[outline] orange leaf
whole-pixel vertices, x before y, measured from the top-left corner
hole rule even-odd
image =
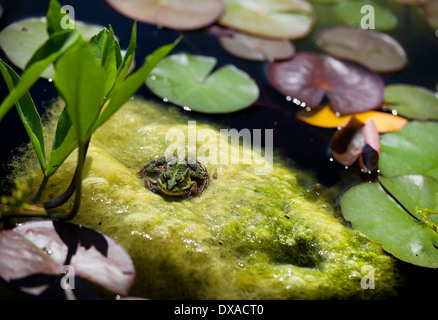
[[[343,115],[333,112],[329,105],[325,105],[309,111],[305,109],[300,110],[297,114],[297,118],[311,125],[328,128],[343,127],[353,116],[355,118],[364,124],[371,119],[374,123],[379,133],[391,132],[401,130],[406,124],[409,121],[405,118],[388,113],[377,111],[369,111],[355,114]]]
[[[348,122],[353,115],[347,115],[343,116],[338,113],[334,113],[330,107],[330,105],[325,105],[308,111],[304,108],[297,113],[297,117],[301,120],[311,125],[328,128],[335,128],[339,126],[343,126],[347,122]]]
[[[372,119],[379,133],[391,132],[400,130],[407,124],[408,120],[405,118],[388,113],[376,111],[367,111],[369,112],[358,113],[353,116],[365,124],[368,120]]]

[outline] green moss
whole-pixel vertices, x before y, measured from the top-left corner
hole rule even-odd
[[[135,174],[146,162],[163,155],[170,142],[166,142],[165,136],[169,129],[180,129],[187,133],[187,118],[175,109],[134,99],[128,103],[109,121],[95,133],[90,146],[85,170],[81,208],[75,222],[91,227],[113,238],[125,247],[134,260],[137,276],[130,294],[156,299],[310,299],[381,298],[393,295],[398,279],[393,259],[362,234],[345,226],[337,213],[326,199],[316,196],[305,187],[309,182],[305,173],[281,164],[281,159],[275,159],[272,173],[268,175],[256,175],[252,164],[205,164],[211,175],[216,168],[219,177],[213,180],[201,196],[190,200],[174,201],[164,198],[145,189],[143,183]],[[74,153],[51,179],[43,195],[44,199],[52,198],[62,193],[68,185],[75,168],[76,155]],[[16,177],[33,180],[36,187],[41,179],[37,166],[28,165],[36,159],[23,157],[16,164]],[[362,289],[361,280],[365,275],[363,267],[372,267],[375,289]],[[251,150],[231,144],[229,153],[243,153]],[[197,130],[213,127],[197,123]],[[216,130],[217,139],[222,139]]]

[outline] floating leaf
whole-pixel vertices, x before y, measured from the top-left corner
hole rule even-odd
[[[397,132],[387,133],[381,136],[380,140],[381,148],[380,157],[378,166],[384,176],[388,176],[414,174],[420,174],[429,175],[438,179],[438,149],[436,146],[436,138],[438,135],[438,123],[432,122],[411,121],[401,130]]]
[[[314,108],[320,105],[326,93],[333,111],[345,114],[358,113],[374,109],[379,106],[383,98],[384,90],[384,85],[383,81],[379,76],[356,64],[339,60],[326,55],[322,55],[314,53],[297,53],[291,60],[270,63],[267,70],[270,83],[280,92],[286,95],[304,102],[308,106]]]
[[[128,0],[124,1],[116,0],[106,0],[108,4],[112,6],[117,11],[123,15],[135,20],[158,25],[177,30],[191,30],[201,28],[213,23],[220,17],[224,10],[224,4],[223,0],[193,0],[189,1],[185,0]]]
[[[384,190],[378,182],[373,183],[365,183],[354,186],[345,192],[341,200],[341,208],[345,219],[351,222],[353,227],[360,230],[369,237],[382,245],[383,249],[402,260],[420,266],[434,268],[438,268],[438,234],[429,227],[411,216],[388,194]],[[404,188],[408,188],[412,185],[409,183],[404,186],[399,186],[400,189]],[[435,193],[428,196],[436,197],[436,188]]]
[[[361,26],[361,21],[365,16],[367,11],[361,10],[367,6],[372,7],[374,26],[376,30],[388,31],[394,29],[398,24],[398,20],[396,16],[387,8],[385,8],[376,3],[372,1],[364,0],[350,0],[346,1],[340,2],[336,5],[335,10],[337,17],[344,23],[348,25],[355,26]]]
[[[375,72],[390,72],[399,70],[406,66],[408,59],[403,47],[393,38],[387,34],[371,30],[364,30],[360,28],[355,28],[339,26],[326,29],[320,32],[316,38],[316,42],[323,51],[339,59],[344,59],[356,62]]]
[[[353,116],[364,124],[371,119],[374,123],[379,133],[391,132],[401,130],[406,124],[408,120],[402,117],[384,112],[376,111],[369,111],[352,115],[342,115],[342,114],[333,112],[329,105],[324,105],[324,106],[310,110],[302,109],[297,113],[297,118],[309,124],[321,127],[330,128],[343,127]]]
[[[405,84],[393,84],[385,87],[384,102],[388,104],[388,109],[396,111],[397,113],[412,119],[421,120],[427,120],[431,119],[436,120],[438,119],[438,97],[431,91],[425,88],[417,86]]]
[[[169,56],[161,61],[153,71],[146,81],[147,85],[152,92],[161,97],[166,99],[171,102],[194,111],[209,113],[224,113],[233,112],[248,107],[258,98],[259,92],[257,84],[244,72],[231,65],[225,66],[218,70],[211,73],[217,62],[215,58],[183,53]]]
[[[240,58],[257,61],[266,61],[283,60],[291,58],[295,53],[295,48],[291,42],[287,40],[280,40],[257,37],[238,32],[234,32],[231,36],[221,36],[219,39],[220,43],[225,50],[231,54]]]
[[[422,4],[423,13],[426,21],[433,30],[438,30],[438,1],[436,0],[429,0]]]
[[[4,51],[10,61],[19,68],[24,69],[29,60],[39,47],[45,43],[48,40],[49,36],[46,30],[46,17],[33,17],[20,20],[9,25],[0,32],[0,46]],[[75,21],[78,30],[86,41],[102,30],[102,26],[87,24],[79,21]],[[42,77],[47,78],[53,78],[53,67],[51,66],[43,72]]]
[[[278,39],[295,39],[303,37],[309,33],[314,22],[315,16],[313,7],[307,2],[303,0],[261,0],[257,1],[249,0],[225,0],[226,8],[224,13],[219,20],[219,24],[234,29],[257,36]]]
[[[125,250],[113,240],[95,231],[78,225],[48,221],[33,221],[19,225],[13,229],[0,232],[0,254],[2,258],[0,262],[0,276],[7,282],[21,283],[24,287],[23,279],[30,279],[30,276],[39,274],[60,276],[56,283],[60,288],[60,280],[62,276],[62,267],[66,265],[72,266],[74,274],[96,283],[113,292],[126,295],[135,277],[135,270],[132,260]]]
[[[423,175],[400,175],[402,176],[384,177],[379,177],[379,181],[385,189],[394,198],[415,217],[420,221],[425,222],[438,223],[438,180],[429,176]],[[428,210],[436,213],[429,215],[425,214]]]

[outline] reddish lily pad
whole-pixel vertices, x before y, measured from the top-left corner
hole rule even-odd
[[[326,29],[318,34],[316,41],[320,48],[330,55],[340,59],[344,59],[356,62],[376,72],[390,72],[399,70],[405,67],[408,61],[407,55],[403,48],[394,38],[384,33],[372,30],[365,30],[358,28],[339,26]]]
[[[33,274],[61,275],[64,266],[69,266],[75,275],[96,283],[113,292],[126,295],[135,277],[135,270],[132,260],[125,250],[113,240],[91,229],[68,223],[60,223],[49,221],[32,221],[20,225],[12,229],[0,233],[0,276],[7,282],[17,282],[21,279],[29,279]]]
[[[337,161],[346,166],[350,166],[359,159],[359,164],[362,170],[367,172],[375,169],[377,165],[380,146],[379,143],[379,135],[376,127],[373,121],[370,119],[365,124],[359,120],[353,117],[347,123],[341,130],[339,130],[333,135],[330,146],[332,155]]]
[[[269,80],[273,87],[285,95],[302,101],[307,106],[314,108],[319,106],[326,94],[333,110],[344,114],[348,114],[362,112],[372,110],[379,106],[382,101],[384,93],[384,82],[378,75],[371,72],[365,68],[354,63],[344,61],[325,55],[313,53],[298,53],[291,59],[286,61],[269,63],[267,71]]]
[[[422,5],[423,13],[426,21],[433,30],[438,30],[438,0],[429,0]]]
[[[244,33],[236,32],[229,36],[221,36],[219,39],[220,43],[225,50],[231,54],[240,58],[255,61],[266,61],[283,60],[291,58],[295,53],[295,48],[291,42],[287,40],[282,40],[270,39],[252,36]]]
[[[260,0],[256,1],[250,0],[225,0],[226,8],[224,13],[219,20],[219,24],[231,28],[257,36],[278,39],[296,39],[306,36],[310,31],[315,20],[315,13],[313,7],[307,2],[303,0]]]
[[[106,0],[108,4],[121,14],[135,20],[158,25],[172,29],[179,30],[192,30],[201,28],[209,25],[219,19],[223,12],[225,7],[223,0],[211,0],[207,1],[203,0],[126,0],[122,1],[118,0]]]

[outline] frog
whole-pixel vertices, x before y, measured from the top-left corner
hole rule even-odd
[[[183,161],[177,156],[163,156],[149,162],[137,173],[142,179],[155,174],[156,178],[148,178],[144,180],[145,187],[152,192],[162,194],[167,196],[191,198],[196,196],[200,196],[202,193],[208,186],[210,178],[207,170],[204,165],[200,163],[197,159],[190,161],[188,155]]]

